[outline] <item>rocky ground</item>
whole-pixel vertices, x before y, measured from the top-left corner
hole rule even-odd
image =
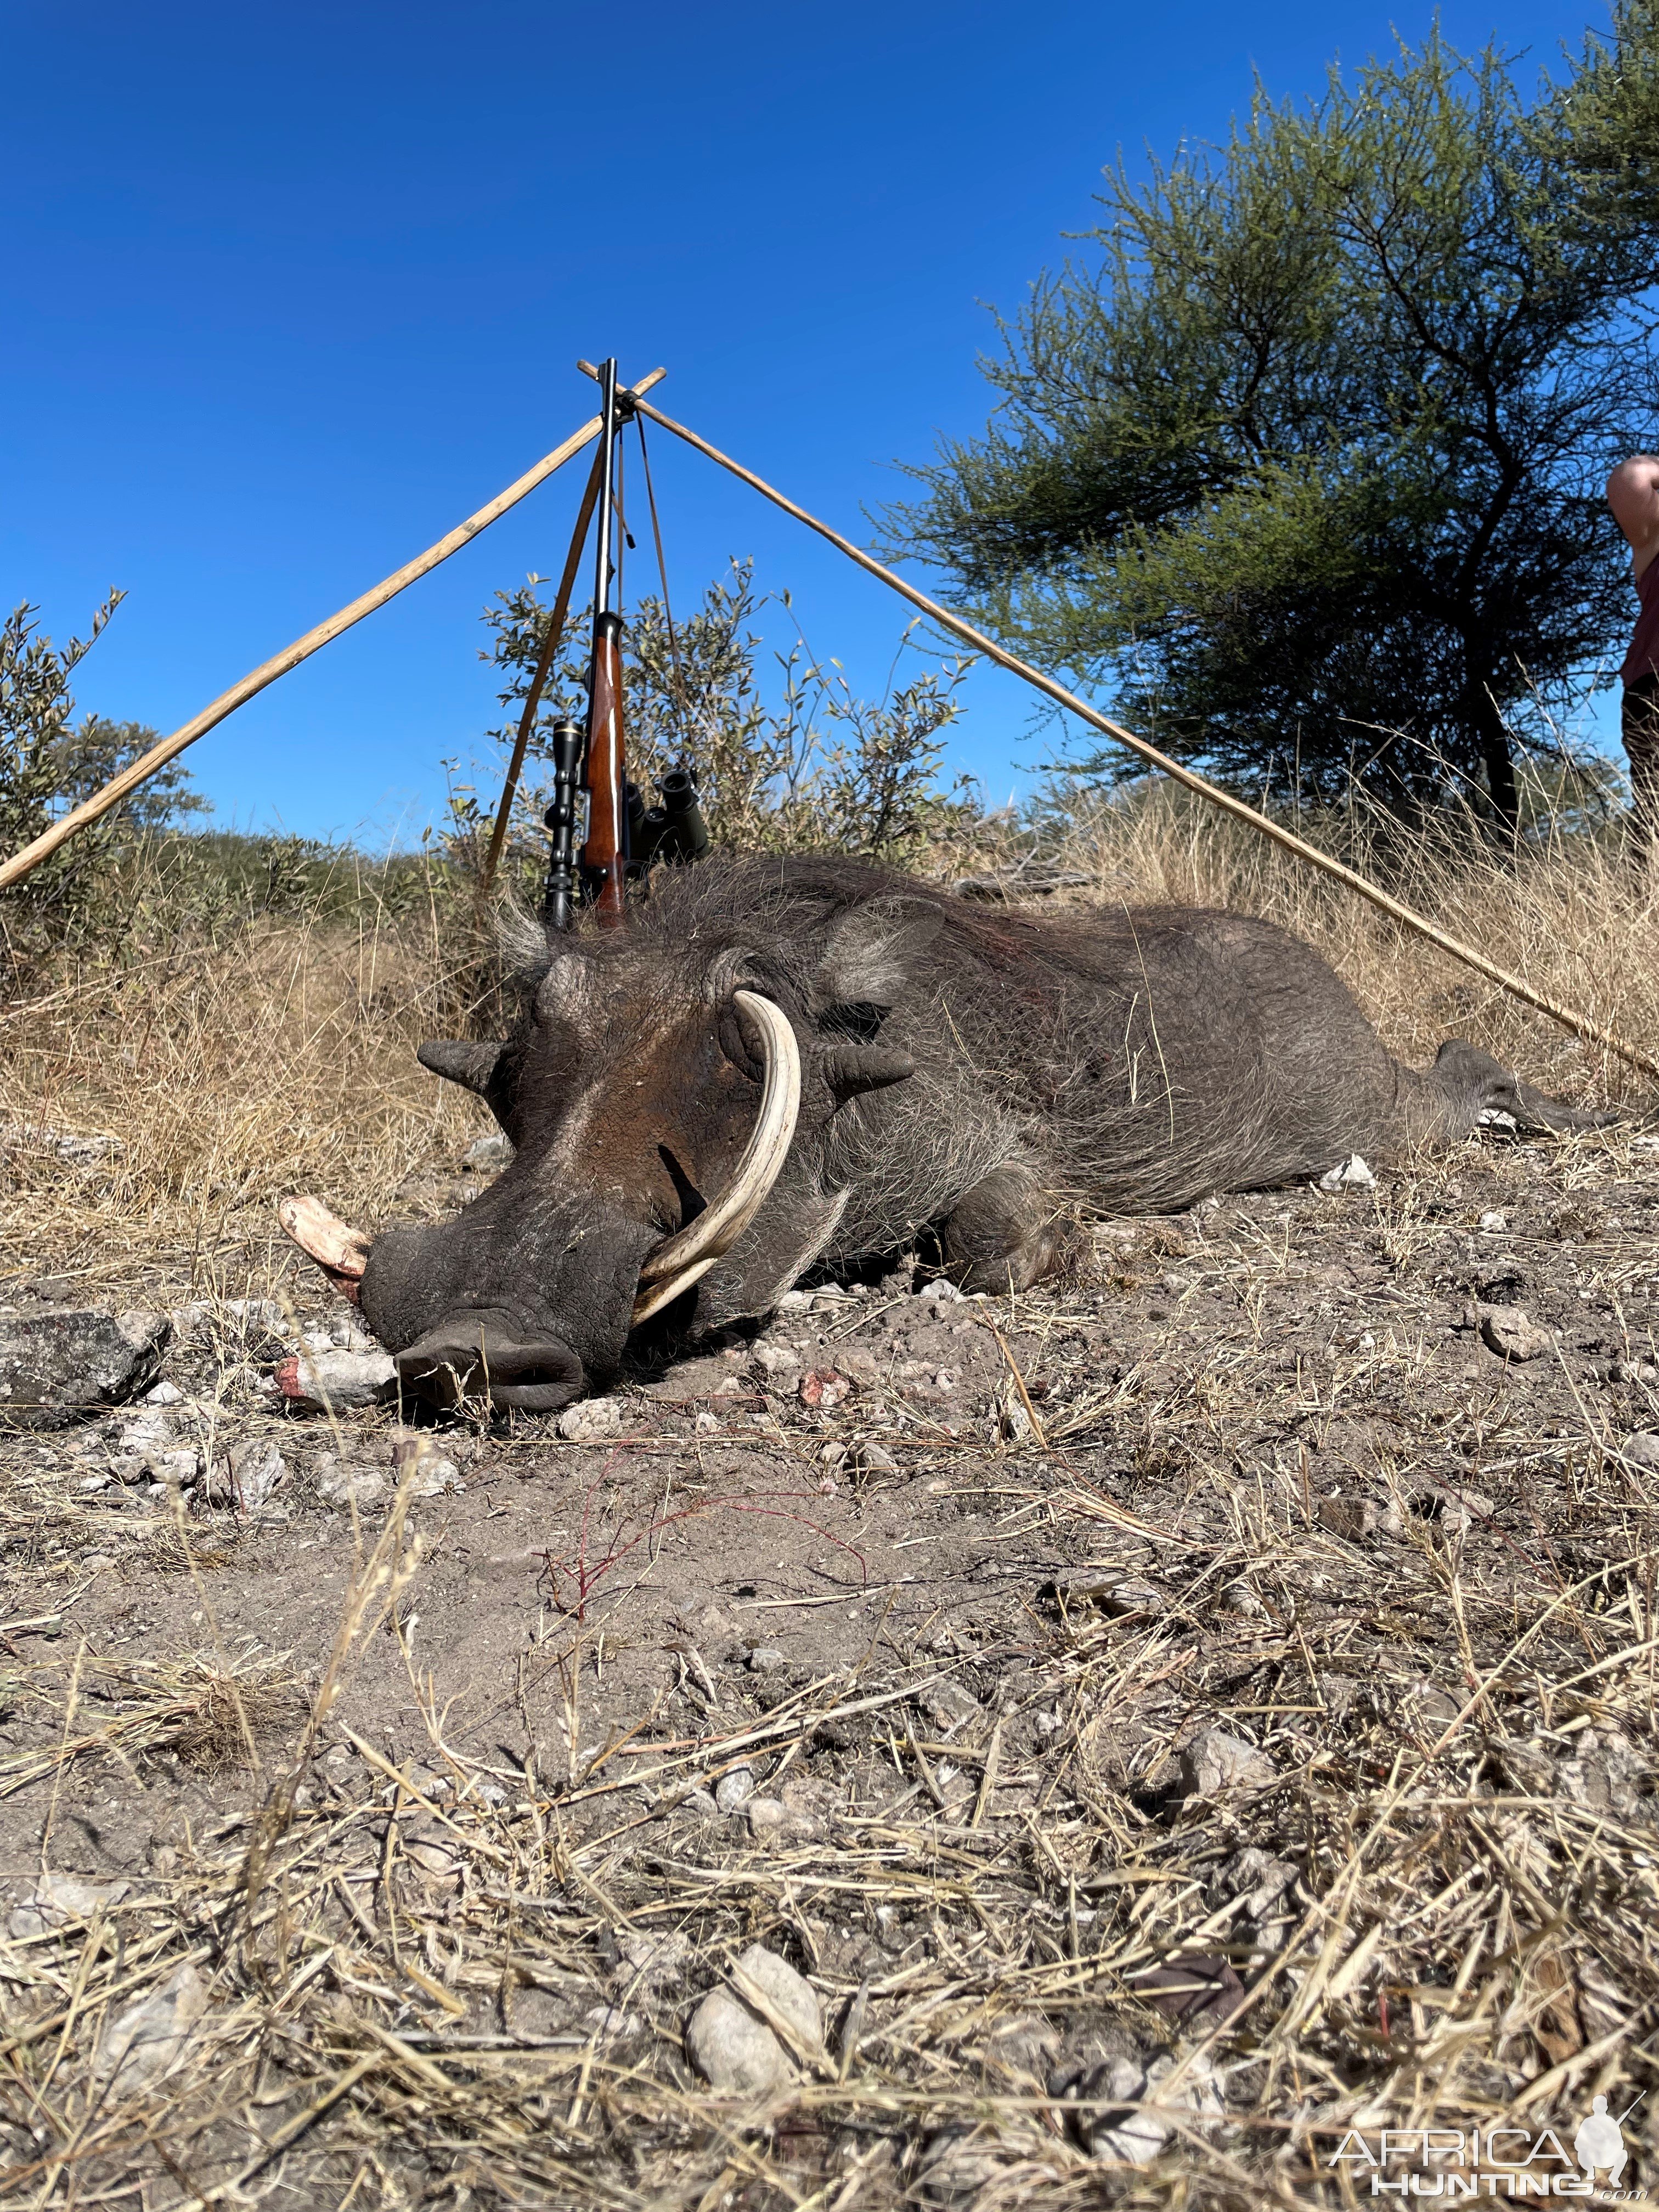
[[[1207,1202],[1182,1218],[1108,1224],[1084,1275],[1018,1299],[963,1300],[903,1262],[878,1282],[793,1293],[774,1322],[546,1422],[401,1424],[395,1404],[342,1405],[379,1372],[321,1283],[276,1249],[239,1248],[135,1267],[96,1324],[70,1280],[1,1285],[0,1382],[13,1396],[129,1394],[50,1427],[17,1409],[0,1444],[0,2200],[30,2203],[740,2207],[1313,2201],[1366,2194],[1380,2128],[1572,2130],[1600,2093],[1616,2115],[1653,2084],[1659,1437],[1659,1142],[1620,1131],[1541,1147],[1492,1134],[1413,1173]],[[1652,2095],[1626,2121],[1628,2188],[1650,2169]],[[452,1170],[415,1195],[434,1211],[463,1194]]]

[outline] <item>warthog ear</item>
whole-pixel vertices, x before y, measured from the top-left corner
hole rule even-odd
[[[822,1055],[823,1079],[838,1106],[857,1095],[892,1085],[911,1079],[915,1072],[914,1060],[905,1053],[870,1045],[846,1044],[828,1048]]]
[[[444,1079],[456,1083],[483,1097],[505,1046],[500,1042],[472,1042],[441,1040],[422,1042],[416,1055],[422,1066]]]
[[[837,1007],[888,1009],[896,1002],[944,921],[938,909],[919,899],[890,898],[872,901],[843,913],[831,927],[812,988],[813,1006],[820,1012]]]

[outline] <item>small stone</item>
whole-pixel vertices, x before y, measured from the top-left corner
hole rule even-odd
[[[1488,1234],[1504,1234],[1508,1229],[1507,1216],[1500,1210],[1487,1210],[1480,1215],[1478,1224],[1480,1231]]]
[[[1012,1379],[1003,1391],[998,1401],[997,1426],[1000,1436],[1006,1442],[1018,1447],[1034,1443],[1037,1441],[1037,1431],[1022,1392]]]
[[[753,1943],[736,1960],[736,1968],[761,1990],[786,2024],[797,2044],[811,2051],[823,2049],[822,2018],[817,1997],[806,1980],[781,1956],[760,1943]]]
[[[813,1369],[803,1376],[798,1387],[798,1395],[802,1404],[811,1409],[831,1410],[843,1403],[850,1394],[853,1385],[849,1376],[833,1369]]]
[[[748,1655],[747,1664],[750,1670],[757,1673],[768,1673],[780,1670],[787,1665],[787,1656],[783,1650],[775,1647],[762,1645],[751,1648]]]
[[[717,1432],[720,1425],[718,1418],[709,1411],[704,1409],[698,1411],[695,1416],[693,1425],[696,1431],[702,1433]]]
[[[479,1137],[470,1144],[463,1157],[464,1166],[468,1170],[480,1173],[496,1171],[509,1164],[514,1155],[514,1148],[504,1132],[494,1132]]]
[[[738,1810],[754,1795],[756,1784],[753,1772],[748,1766],[738,1766],[724,1774],[718,1782],[714,1794],[717,1808],[722,1813],[730,1814]]]
[[[273,1439],[261,1438],[243,1441],[215,1462],[210,1482],[211,1504],[234,1506],[239,1511],[252,1511],[264,1506],[289,1475],[289,1467]]]
[[[1659,1469],[1659,1434],[1652,1431],[1636,1431],[1627,1437],[1620,1449],[1621,1457],[1632,1465],[1649,1469]]]
[[[1535,1323],[1521,1308],[1497,1307],[1482,1315],[1480,1334],[1489,1349],[1509,1362],[1518,1363],[1528,1361],[1551,1352],[1556,1341],[1553,1333]]]
[[[279,1363],[271,1379],[271,1394],[280,1406],[295,1413],[349,1410],[386,1401],[396,1396],[398,1378],[394,1363],[385,1352],[354,1352],[337,1349],[329,1340],[326,1350],[306,1350]]]
[[[1297,1870],[1292,1863],[1275,1856],[1254,1845],[1237,1850],[1219,1869],[1210,1887],[1209,1899],[1212,1906],[1243,1898],[1244,1914],[1252,1921],[1261,1923],[1297,1881]]]
[[[568,1442],[596,1442],[615,1437],[622,1426],[622,1402],[612,1396],[580,1400],[560,1413],[555,1424],[559,1436]]]
[[[353,1309],[346,1308],[329,1320],[325,1334],[328,1343],[336,1348],[360,1354],[368,1354],[378,1352],[380,1348],[376,1340],[361,1321]]]
[[[362,1464],[343,1463],[332,1454],[325,1455],[318,1462],[315,1480],[317,1493],[324,1502],[343,1507],[356,1504],[359,1507],[386,1503],[392,1492],[387,1473],[383,1469]]]
[[[99,2081],[112,2083],[118,2094],[130,2094],[158,2080],[185,2057],[193,2039],[193,2027],[207,2008],[207,1990],[192,1965],[181,1966],[158,1992],[126,2010],[105,2028],[92,2069]]]
[[[756,1346],[753,1356],[754,1364],[771,1387],[780,1390],[788,1390],[796,1388],[804,1364],[799,1352],[793,1346],[761,1343]]]
[[[1133,1614],[1159,1615],[1168,1608],[1164,1595],[1143,1578],[1111,1566],[1094,1566],[1071,1570],[1055,1578],[1056,1594],[1068,1605],[1093,1602],[1115,1617]]]
[[[848,1474],[866,1475],[897,1473],[899,1462],[890,1450],[872,1439],[859,1439],[848,1448],[842,1463]]]
[[[131,1884],[125,1881],[98,1884],[76,1876],[47,1873],[39,1876],[27,1899],[9,1914],[7,1931],[14,1941],[51,1932],[76,1920],[89,1921],[101,1911],[114,1906],[130,1893]]]
[[[143,1403],[157,1407],[177,1406],[183,1401],[184,1393],[173,1382],[165,1379],[143,1395]]]
[[[1272,1760],[1254,1746],[1220,1728],[1212,1726],[1201,1731],[1181,1751],[1181,1775],[1188,1795],[1211,1799],[1233,1790],[1261,1788],[1277,1780],[1277,1771]]]
[[[393,1444],[393,1484],[412,1500],[424,1499],[465,1488],[456,1465],[442,1454],[433,1436],[425,1433],[400,1438]]]
[[[635,1990],[650,1990],[680,1979],[690,1955],[690,1941],[683,1931],[672,1930],[659,1934],[642,1932],[624,1933],[617,1941],[620,1962],[611,1978]]]
[[[439,1883],[453,1882],[459,1877],[462,1869],[462,1861],[459,1854],[447,1844],[428,1839],[416,1838],[402,1844],[403,1853],[428,1879]]]
[[[1347,1190],[1363,1190],[1373,1188],[1376,1184],[1376,1176],[1362,1157],[1356,1152],[1347,1156],[1319,1178],[1319,1189],[1328,1193],[1339,1193]]]
[[[774,2032],[732,1991],[720,1987],[709,1993],[697,2007],[686,2029],[686,2051],[693,2064],[716,2093],[761,2097],[795,2081],[796,2070]]]

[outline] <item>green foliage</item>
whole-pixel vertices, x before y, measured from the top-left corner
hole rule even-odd
[[[1541,735],[1559,694],[1619,640],[1632,617],[1626,550],[1601,498],[1606,469],[1651,431],[1650,289],[1659,262],[1659,0],[1617,0],[1612,45],[1591,39],[1563,84],[1544,80],[1528,106],[1497,48],[1465,60],[1435,34],[1301,104],[1256,96],[1224,148],[1188,149],[1138,186],[1121,164],[1108,173],[1097,262],[1043,276],[987,374],[1003,398],[990,430],[915,471],[927,495],[889,517],[895,542],[950,570],[959,600],[1027,654],[1113,694],[1125,718],[1230,781],[1329,800],[1353,775],[1390,806],[1412,812],[1479,775],[1500,815],[1514,819],[1517,801],[1510,737]]]
[[[835,664],[817,664],[801,641],[776,661],[774,697],[767,700],[757,661],[761,641],[750,627],[761,611],[747,563],[712,581],[697,608],[670,626],[661,599],[646,597],[631,611],[623,637],[629,774],[647,793],[673,765],[691,767],[713,840],[730,850],[838,849],[903,864],[971,810],[968,800],[940,791],[937,781],[966,662],[951,661],[890,688],[877,702],[856,697]],[[547,769],[551,726],[564,714],[583,719],[589,617],[572,620],[539,712],[515,815],[512,853],[527,890],[538,887],[546,854],[541,813],[551,794]],[[520,709],[550,619],[534,576],[516,591],[501,593],[483,617],[495,636],[489,658],[509,674],[501,704]],[[464,865],[476,869],[489,840],[494,799],[466,783],[452,787],[449,848]],[[518,713],[491,737],[509,748],[518,729]]]
[[[94,715],[75,726],[72,676],[124,595],[112,591],[95,614],[89,635],[58,648],[39,629],[33,605],[20,604],[0,626],[0,854],[9,855],[30,843],[63,814],[90,796],[155,742],[158,733],[136,723],[115,724]],[[56,945],[118,920],[112,889],[132,842],[207,805],[191,788],[188,771],[171,766],[64,847],[0,899],[0,959],[15,977]]]

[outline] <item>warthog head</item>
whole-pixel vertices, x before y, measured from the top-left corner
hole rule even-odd
[[[909,1060],[872,1042],[903,978],[891,950],[917,923],[870,908],[820,911],[816,942],[777,938],[751,910],[745,927],[677,937],[665,912],[622,931],[562,940],[532,967],[514,1033],[501,1043],[428,1042],[418,1050],[423,1065],[485,1100],[515,1148],[501,1177],[446,1224],[390,1230],[368,1243],[309,1200],[289,1201],[283,1225],[361,1305],[368,1325],[396,1358],[404,1389],[448,1403],[467,1395],[528,1411],[550,1412],[614,1377],[630,1332],[673,1306],[722,1262],[728,1310],[761,1310],[826,1241],[842,1202],[805,1187],[790,1155],[855,1094],[897,1082],[913,1073]],[[730,1295],[732,1273],[751,1278]]]

